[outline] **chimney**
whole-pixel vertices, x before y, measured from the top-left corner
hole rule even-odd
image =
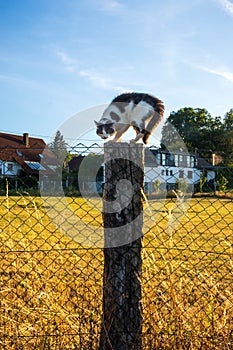
[[[28,133],[24,133],[23,136],[23,144],[27,147],[29,147],[29,134]]]

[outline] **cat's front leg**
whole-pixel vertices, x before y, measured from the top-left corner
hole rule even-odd
[[[134,139],[129,142],[136,143],[141,139],[143,138],[144,134],[140,133],[136,135],[135,139]]]
[[[112,142],[121,142],[123,134],[128,130],[129,126],[130,125],[124,124],[119,124],[114,128],[116,129],[116,133],[114,138],[111,140],[109,141]]]

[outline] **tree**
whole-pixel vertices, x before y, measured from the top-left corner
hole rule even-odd
[[[168,144],[170,148],[178,149],[182,139],[187,148],[189,152],[194,152],[196,147],[203,150],[216,150],[218,147],[218,143],[220,135],[221,125],[222,127],[221,118],[219,117],[213,118],[207,110],[202,108],[196,108],[186,107],[181,109],[176,112],[172,112],[168,118],[162,130],[161,146],[166,149]]]
[[[68,146],[64,139],[64,138],[60,131],[58,130],[56,133],[56,134],[53,141],[49,144],[49,147],[55,155],[56,155],[57,159],[58,168],[65,168],[66,166],[66,158],[68,153],[67,150],[67,146]]]
[[[223,121],[221,130],[221,134],[219,138],[219,149],[220,149],[222,153],[223,163],[226,165],[233,165],[233,109],[229,109],[231,110],[225,114]]]

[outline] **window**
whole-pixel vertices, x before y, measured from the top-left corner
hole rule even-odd
[[[173,176],[173,170],[170,170],[170,176]]]
[[[184,176],[184,170],[179,170],[179,178],[183,178]]]
[[[169,176],[169,170],[166,170],[166,176]]]
[[[183,166],[184,164],[184,156],[183,155],[179,155],[179,166]]]
[[[162,156],[162,165],[166,165],[166,154],[163,153]]]
[[[7,163],[6,171],[7,173],[12,172],[13,172],[13,163]]]
[[[26,165],[30,167],[31,169],[36,170],[45,170],[45,169],[39,162],[31,161],[25,161]]]
[[[196,157],[192,156],[190,158],[191,163],[191,167],[194,168],[195,166],[195,158]]]
[[[162,176],[164,176],[165,170],[162,170],[161,173]]]
[[[174,166],[175,162],[174,161],[174,155],[173,154],[169,154],[168,157],[168,165],[173,166]]]
[[[158,165],[162,164],[161,163],[161,153],[158,153],[156,156],[156,160]]]
[[[177,166],[179,166],[178,160],[178,156],[177,153],[174,157],[175,162],[175,166],[179,167]]]
[[[192,171],[188,171],[188,174],[187,175],[189,179],[192,179],[193,177],[193,172]]]

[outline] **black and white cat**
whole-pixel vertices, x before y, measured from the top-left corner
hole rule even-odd
[[[136,138],[132,141],[136,142],[142,139],[145,144],[147,144],[149,137],[163,118],[164,110],[164,104],[160,99],[145,93],[135,93],[124,93],[114,98],[104,112],[99,122],[94,121],[97,127],[96,133],[103,139],[107,139],[109,137],[115,135],[111,142],[120,142],[123,135],[131,125],[136,131]]]

